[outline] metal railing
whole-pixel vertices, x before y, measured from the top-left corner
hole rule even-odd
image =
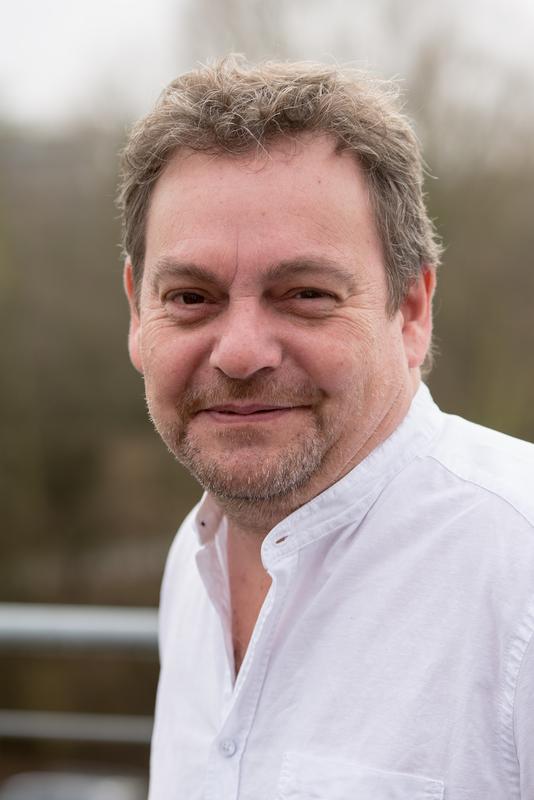
[[[15,604],[0,604],[0,651],[29,652],[43,651],[66,652],[81,651],[143,653],[157,657],[157,610],[149,608],[127,608],[83,606]],[[149,744],[152,727],[152,718],[143,716],[79,713],[0,710],[0,738],[47,739],[59,739],[83,742],[116,742],[132,744]]]

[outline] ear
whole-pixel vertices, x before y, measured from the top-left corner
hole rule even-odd
[[[126,257],[123,274],[123,282],[124,288],[128,301],[130,312],[130,319],[128,339],[128,347],[130,359],[134,367],[143,375],[143,369],[140,348],[140,336],[141,328],[139,312],[134,280],[133,275],[133,269],[130,258]]]
[[[400,308],[403,320],[402,334],[408,367],[412,369],[419,368],[423,362],[430,346],[432,333],[432,300],[436,284],[436,275],[435,268],[425,265],[417,278],[411,286]]]

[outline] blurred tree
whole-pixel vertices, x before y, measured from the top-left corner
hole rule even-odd
[[[185,12],[180,12],[179,24],[184,24],[183,13],[185,17],[185,28],[187,35],[184,42],[190,63],[204,62],[208,59],[218,57],[230,52],[246,53],[249,58],[256,59],[289,57],[291,50],[291,33],[287,24],[288,4],[282,0],[250,0],[246,3],[241,0],[196,0],[187,6]],[[298,6],[303,4],[297,0]]]
[[[159,449],[144,416],[142,382],[129,365],[126,350],[127,311],[122,296],[117,217],[114,205],[117,140],[83,129],[62,138],[4,137],[0,144],[2,158],[4,223],[9,230],[7,265],[3,267],[6,343],[2,352],[3,374],[10,377],[1,395],[2,475],[8,498],[3,517],[5,551],[0,561],[4,596],[40,599],[97,599],[103,601],[156,602],[164,549],[180,519],[181,509],[190,505],[192,481],[186,479],[186,498],[168,501],[180,483],[180,473]],[[118,570],[121,581],[108,574],[108,586],[101,585],[98,571],[84,573],[80,559],[101,551],[106,564],[105,548],[119,538],[130,541],[131,552],[138,551],[137,571],[127,588],[124,571]],[[159,555],[156,565],[146,559],[146,549],[151,543]],[[146,538],[159,530],[160,546]]]

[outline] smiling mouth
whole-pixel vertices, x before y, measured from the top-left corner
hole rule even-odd
[[[307,406],[266,406],[258,404],[237,405],[229,404],[202,409],[199,413],[204,414],[217,421],[232,422],[248,422],[273,419],[281,417],[291,412],[298,411],[307,408]]]
[[[259,413],[268,413],[272,411],[287,410],[292,407],[286,406],[269,406],[257,404],[238,405],[232,404],[216,406],[206,409],[208,411],[220,413],[239,415],[247,415]]]

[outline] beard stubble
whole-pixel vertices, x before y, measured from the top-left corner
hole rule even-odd
[[[203,488],[223,502],[247,506],[281,501],[295,494],[306,485],[321,467],[334,441],[333,426],[319,414],[318,408],[325,394],[309,381],[292,382],[286,385],[257,375],[244,382],[221,376],[215,385],[187,389],[176,406],[176,416],[171,421],[161,419],[148,401],[150,416],[159,434],[173,455],[197,480]],[[237,429],[230,425],[211,432],[211,444],[203,443],[203,431],[194,432],[195,427],[201,423],[194,419],[197,413],[207,408],[244,400],[269,406],[306,406],[306,409],[295,413],[306,414],[308,422],[289,436],[282,446],[270,446],[268,430],[243,428]]]

